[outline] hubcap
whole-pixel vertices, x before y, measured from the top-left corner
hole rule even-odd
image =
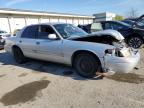
[[[92,71],[93,67],[92,62],[89,61],[91,60],[86,59],[88,60],[82,59],[84,60],[81,60],[79,65],[81,70],[86,73],[90,73]]]
[[[131,38],[129,41],[129,46],[135,48],[139,48],[142,44],[141,38],[140,40],[138,37],[133,37],[135,38]]]

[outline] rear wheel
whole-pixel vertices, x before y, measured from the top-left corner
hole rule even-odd
[[[100,69],[101,66],[99,61],[98,58],[94,57],[92,54],[86,53],[83,53],[79,54],[75,57],[74,62],[74,64],[73,64],[78,74],[82,76],[87,78],[91,78],[95,76],[96,76],[96,72]]]
[[[143,41],[140,37],[136,36],[134,37],[130,37],[128,40],[128,44],[131,48],[132,47],[136,49],[141,47],[143,43]]]
[[[23,53],[20,48],[16,47],[14,48],[13,49],[13,54],[14,58],[17,63],[21,64],[25,62],[26,62],[26,58],[23,54]]]

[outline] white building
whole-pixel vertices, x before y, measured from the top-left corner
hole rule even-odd
[[[39,23],[54,22],[61,22],[68,23],[76,25],[81,24],[88,24],[93,22],[94,17],[92,16],[77,15],[73,14],[57,13],[48,12],[40,11],[21,10],[13,9],[2,9],[1,7],[0,12],[0,29],[3,30],[7,31],[8,32],[13,33],[13,31],[17,29],[21,29],[23,27],[27,25]]]
[[[94,22],[101,21],[108,21],[113,20],[116,16],[116,14],[115,13],[105,12],[104,13],[100,13],[92,15],[95,17]]]

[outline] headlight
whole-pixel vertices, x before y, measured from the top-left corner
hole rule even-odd
[[[122,49],[120,51],[124,57],[126,57],[131,56],[130,49],[126,48]]]
[[[120,57],[127,57],[131,55],[131,54],[128,48],[119,49],[117,48],[115,49],[109,49],[105,50],[105,54],[108,55]]]

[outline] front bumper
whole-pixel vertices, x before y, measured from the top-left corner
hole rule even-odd
[[[104,70],[118,72],[126,73],[130,73],[138,63],[140,59],[140,55],[138,51],[137,53],[132,55],[133,56],[127,57],[121,57],[109,56],[105,56],[104,60],[105,64],[104,68],[106,69]]]

